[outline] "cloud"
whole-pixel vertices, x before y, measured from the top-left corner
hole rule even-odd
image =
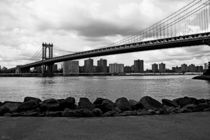
[[[191,1],[187,0],[134,0],[130,1],[126,0],[106,0],[108,1],[100,0],[29,0],[1,0],[0,3],[1,7],[0,12],[0,65],[4,65],[10,67],[17,65],[31,62],[30,57],[34,56],[34,53],[40,51],[42,42],[53,42],[55,47],[58,50],[65,50],[77,52],[96,48],[104,47],[117,41],[126,38],[130,35],[137,35],[142,30],[167,16]],[[204,59],[197,55],[205,53],[206,49],[203,50],[201,46],[196,49],[177,49],[176,54],[171,50],[166,50],[143,52],[139,53],[125,54],[107,57],[110,63],[115,62],[124,63],[127,65],[133,64],[133,59],[143,58],[149,64],[156,61],[164,61],[171,63],[173,59],[177,59],[177,63],[182,63],[185,59],[187,60],[191,58],[182,57],[187,55],[202,59]],[[188,28],[193,31],[201,30],[199,26],[189,26]],[[61,55],[67,53],[55,50],[55,55]],[[161,57],[158,55],[162,55],[168,57]],[[35,58],[39,58],[38,54]]]

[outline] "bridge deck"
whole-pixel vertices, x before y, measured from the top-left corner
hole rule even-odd
[[[64,61],[71,60],[81,59],[91,57],[101,56],[110,55],[116,54],[133,52],[144,51],[162,49],[172,48],[183,47],[193,46],[200,45],[209,45],[210,43],[210,31],[206,33],[194,34],[190,35],[180,36],[162,39],[147,41],[138,42],[134,43],[126,44],[104,48],[96,49],[88,51],[80,52],[72,54],[56,57],[47,60],[34,62],[29,64],[23,65],[19,68],[26,68],[38,66],[45,64],[51,64]]]

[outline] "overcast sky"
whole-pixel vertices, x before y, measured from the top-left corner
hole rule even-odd
[[[191,1],[192,0],[0,0],[0,65],[10,67],[31,62],[33,62],[29,60],[37,50],[41,49],[42,42],[50,42],[54,44],[56,56],[68,53],[67,52],[57,51],[62,50],[77,52],[102,47],[107,45],[120,39],[125,38],[130,34],[134,34],[160,20],[179,9]],[[145,68],[151,68],[151,63],[158,63],[162,62],[166,63],[168,68],[185,63],[189,64],[193,63],[198,65],[202,65],[210,59],[210,47],[206,46],[199,46],[199,47],[176,49],[161,50],[155,51],[140,52],[95,58],[95,60],[102,58],[108,59],[108,63],[123,63],[126,65],[132,65],[134,59],[143,59],[145,62]],[[79,65],[83,65],[82,59]]]

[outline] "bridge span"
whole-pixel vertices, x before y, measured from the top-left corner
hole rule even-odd
[[[34,67],[44,65],[53,64],[59,62],[70,60],[82,59],[85,58],[101,56],[118,54],[136,52],[153,50],[164,49],[174,48],[183,47],[190,47],[200,45],[210,45],[210,31],[206,33],[194,34],[190,35],[180,36],[162,39],[153,40],[149,41],[145,41],[127,44],[126,44],[104,48],[97,49],[86,51],[76,53],[57,57],[51,58],[52,59],[43,60],[19,66],[21,69]]]

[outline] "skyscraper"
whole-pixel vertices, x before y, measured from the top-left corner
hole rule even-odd
[[[134,73],[140,73],[144,72],[144,61],[142,60],[134,60]]]
[[[152,69],[153,73],[159,72],[158,71],[158,64],[154,63],[153,65],[152,63]]]
[[[109,64],[109,73],[115,74],[114,73],[120,74],[118,73],[124,73],[124,64],[119,64],[115,63],[113,64]]]
[[[84,61],[84,69],[85,73],[93,73],[94,72],[93,69],[94,71],[93,63],[93,59],[88,59]]]
[[[77,61],[65,61],[63,64],[63,75],[75,74],[79,74],[79,62]]]
[[[162,73],[166,72],[166,67],[164,63],[160,63],[159,66],[159,72]]]
[[[97,72],[103,73],[107,73],[107,60],[105,59],[101,59],[97,61]]]

